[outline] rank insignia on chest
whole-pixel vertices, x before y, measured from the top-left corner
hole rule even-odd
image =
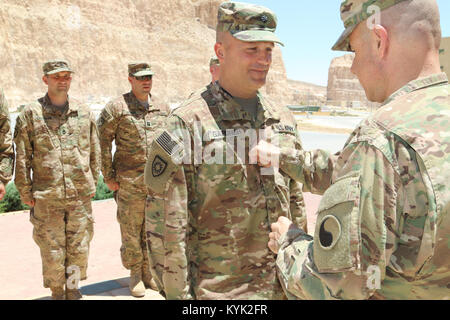
[[[113,119],[113,117],[110,113],[105,110],[101,113],[100,117],[105,121],[109,121]]]
[[[59,126],[60,126],[60,122],[59,119],[51,118],[47,120],[47,123],[50,128],[55,131],[58,130]]]
[[[146,121],[146,127],[151,127],[152,125],[151,121]]]

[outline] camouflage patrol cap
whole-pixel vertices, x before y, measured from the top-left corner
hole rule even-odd
[[[151,69],[151,65],[145,62],[133,62],[128,64],[128,74],[134,77],[145,76],[150,75],[154,75],[154,73]]]
[[[64,60],[50,60],[52,61],[48,61],[43,64],[43,71],[45,75],[56,74],[54,73],[63,72],[69,72],[73,73],[73,72],[69,66],[68,62]]]
[[[351,51],[349,40],[351,34],[359,24],[367,19],[376,12],[380,12],[406,0],[343,0],[340,7],[341,18],[344,23],[345,30],[332,48],[332,50],[339,51]]]
[[[214,65],[220,65],[219,59],[218,59],[216,55],[213,55],[215,56],[211,57],[209,65],[210,65],[210,67]]]
[[[230,32],[233,37],[239,40],[247,42],[274,42],[284,46],[283,44],[274,33],[277,25],[277,18],[274,12],[269,9],[262,6],[247,3],[235,2],[225,2],[220,5],[218,12],[218,17],[217,32]]]

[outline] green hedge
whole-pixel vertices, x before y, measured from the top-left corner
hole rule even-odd
[[[19,193],[14,183],[15,182],[10,182],[6,188],[6,194],[4,198],[0,203],[0,213],[11,212],[15,211],[28,210],[30,207],[22,203]],[[100,176],[97,186],[95,198],[94,196],[93,201],[98,200],[102,200],[106,199],[113,198],[113,192],[109,190],[104,182],[103,176]]]
[[[22,203],[19,193],[14,183],[12,182],[11,182],[7,185],[6,190],[6,194],[2,201],[0,203],[0,213],[10,212],[15,211],[26,210],[30,209],[28,208],[30,207]]]
[[[106,199],[113,198],[113,192],[109,190],[105,182],[104,181],[103,176],[100,176],[98,182],[97,186],[96,193],[95,197],[93,198],[94,202],[96,200],[102,200]]]

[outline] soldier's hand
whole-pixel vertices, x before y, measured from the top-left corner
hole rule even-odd
[[[116,191],[119,190],[119,183],[118,183],[114,181],[110,181],[112,182],[108,182],[106,183],[108,188],[112,191]]]
[[[269,241],[268,246],[276,255],[278,252],[279,248],[278,241],[288,230],[292,224],[292,222],[287,218],[282,216],[280,217],[279,217],[277,222],[272,224],[271,227],[272,231],[269,235]]]
[[[274,145],[262,139],[250,152],[249,156],[251,163],[257,162],[260,166],[268,168],[269,167],[278,167],[279,163],[280,149]]]
[[[0,182],[0,201],[3,200],[4,196],[6,195],[6,191],[5,186],[4,184]]]
[[[34,199],[30,201],[24,201],[24,204],[28,205],[30,207],[34,207],[35,205],[35,201]]]
[[[95,191],[94,193],[92,193],[90,197],[93,198],[95,197],[96,193]]]

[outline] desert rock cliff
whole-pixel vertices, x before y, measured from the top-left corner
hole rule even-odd
[[[106,1],[92,0],[3,0],[0,9],[0,83],[13,109],[42,96],[46,89],[42,81],[42,62],[56,58],[67,58],[76,73],[73,80],[70,95],[88,103],[102,103],[129,90],[127,78],[127,65],[130,61],[141,60],[150,61],[156,74],[152,91],[159,101],[170,104],[181,102],[193,91],[210,82],[208,62],[213,50],[217,10],[221,0],[110,0]],[[281,51],[277,46],[274,52],[272,69],[266,86],[262,91],[267,93],[270,99],[281,104],[297,103],[295,96],[306,86],[294,87],[288,81]],[[309,95],[317,89],[312,84]],[[318,88],[321,94],[324,88]]]

